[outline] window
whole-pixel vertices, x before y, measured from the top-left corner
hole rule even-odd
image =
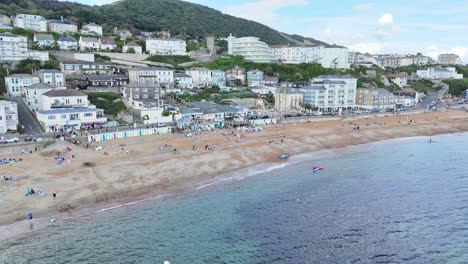
[[[66,119],[67,117],[67,115],[66,114],[62,114],[61,117],[61,119]]]
[[[84,116],[87,117],[91,117],[94,115],[91,113],[85,113]]]
[[[56,118],[56,116],[54,115],[49,115],[48,118],[50,120],[55,120]]]

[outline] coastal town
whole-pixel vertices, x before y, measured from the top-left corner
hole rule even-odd
[[[183,35],[172,36],[169,31],[149,32],[132,32],[126,28],[113,28],[110,32],[92,21],[80,25],[63,17],[48,20],[41,16],[30,14],[0,15],[0,61],[3,71],[3,95],[0,101],[0,138],[3,169],[0,190],[7,192],[5,200],[10,202],[0,217],[0,223],[21,220],[27,210],[42,216],[88,204],[141,195],[180,184],[186,168],[193,171],[193,180],[246,167],[263,162],[277,162],[283,157],[304,152],[371,142],[390,138],[464,131],[467,118],[466,109],[468,94],[465,90],[451,93],[451,85],[465,80],[461,58],[454,54],[440,54],[436,60],[420,53],[409,55],[363,54],[338,45],[308,43],[285,45],[270,45],[255,36],[219,36],[207,35],[197,39],[190,39]],[[38,194],[54,195],[53,203],[29,199]],[[142,171],[138,181],[129,181],[135,171]],[[173,178],[158,169],[165,165]],[[125,186],[106,185],[116,181],[125,182]],[[14,203],[24,206],[25,210],[16,211]],[[16,195],[26,191],[27,200]],[[79,179],[73,175],[83,175],[87,180]],[[53,182],[47,177],[57,177]],[[115,163],[126,164],[125,168]]]

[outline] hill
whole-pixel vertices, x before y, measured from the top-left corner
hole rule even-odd
[[[41,15],[48,19],[64,17],[80,24],[94,22],[104,25],[105,31],[109,32],[115,26],[120,28],[137,29],[145,31],[152,31],[169,30],[173,35],[182,34],[195,38],[201,37],[210,34],[220,37],[226,37],[231,33],[237,37],[256,36],[271,45],[290,44],[292,39],[301,41],[305,39],[318,44],[322,42],[295,35],[289,36],[256,22],[224,14],[214,9],[197,4],[176,0],[122,0],[111,4],[100,6],[91,6],[79,4],[72,2],[65,2],[53,0],[1,0],[0,5],[0,14],[13,15],[17,13],[25,13]]]

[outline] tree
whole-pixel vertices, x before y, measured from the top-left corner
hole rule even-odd
[[[127,51],[127,53],[134,54],[136,53],[134,48],[128,48]]]

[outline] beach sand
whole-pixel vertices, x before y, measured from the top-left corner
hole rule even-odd
[[[23,158],[22,162],[0,166],[0,170],[8,176],[17,176],[16,182],[0,182],[0,225],[6,225],[26,219],[30,211],[36,217],[56,214],[59,206],[65,207],[69,204],[77,209],[122,198],[136,197],[144,195],[161,193],[169,188],[187,192],[202,182],[208,181],[218,175],[266,162],[279,162],[278,155],[285,151],[293,155],[312,151],[339,148],[394,138],[417,136],[427,136],[468,131],[468,113],[457,111],[424,113],[406,116],[390,116],[353,121],[361,129],[355,130],[350,120],[313,122],[301,124],[282,124],[267,126],[263,132],[245,134],[245,138],[223,135],[226,131],[205,132],[189,138],[181,134],[150,136],[97,143],[104,148],[98,151],[77,146],[64,142],[59,142],[46,149],[32,154],[16,155],[7,158]],[[76,157],[72,162],[56,165],[56,151],[65,149],[68,145],[74,150],[66,155]],[[46,194],[42,196],[25,196],[28,187],[43,190]],[[95,162],[95,167],[84,167],[83,162]],[[167,144],[172,146],[162,150],[159,148]],[[54,191],[58,194],[56,200],[51,196]],[[215,149],[205,151],[205,145]],[[198,149],[192,151],[193,145]],[[411,125],[409,120],[415,120]]]

